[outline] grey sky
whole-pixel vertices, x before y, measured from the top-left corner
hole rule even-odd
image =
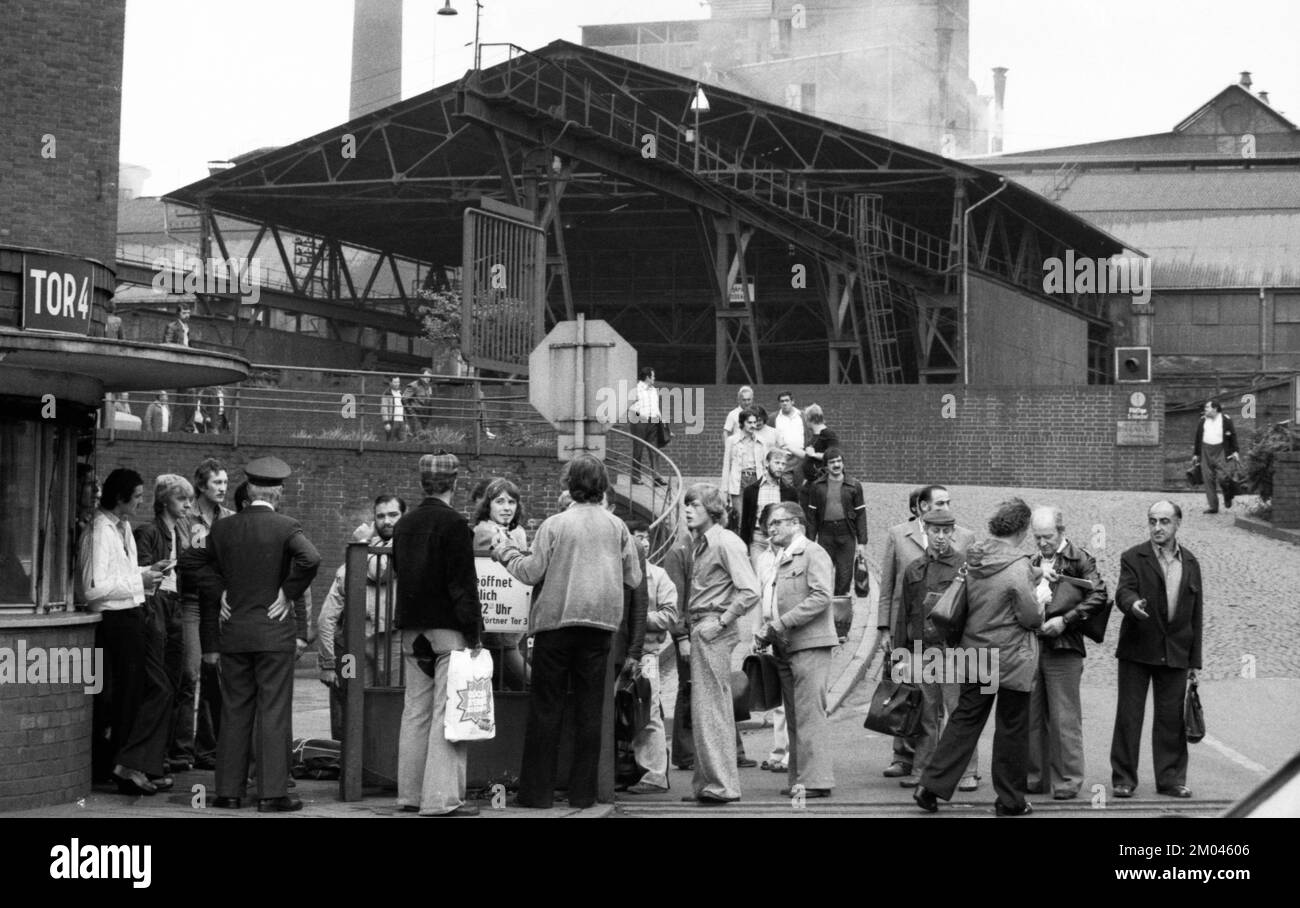
[[[1280,0],[1240,0],[1232,4],[1199,0],[971,0],[971,75],[982,93],[991,93],[991,66],[1009,66],[1006,123],[1007,151],[1166,131],[1245,70],[1252,70],[1256,90],[1269,90],[1274,105],[1294,118],[1300,114],[1300,67],[1295,43],[1300,31],[1300,5]],[[347,118],[353,0],[128,0],[123,96],[122,160],[151,169],[144,192],[157,195],[204,176],[206,160],[224,158],[261,146],[288,143],[341,123]],[[483,11],[482,40],[537,47],[559,38],[579,42],[581,24],[706,17],[707,9],[696,0],[555,0],[486,0]],[[459,77],[472,64],[473,0],[453,0],[458,17],[435,16],[443,0],[404,0],[403,95],[408,96]]]

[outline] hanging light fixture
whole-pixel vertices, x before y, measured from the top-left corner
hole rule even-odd
[[[458,11],[453,7],[450,0],[445,0],[445,6],[437,11],[437,15],[444,16],[451,16],[458,15]]]

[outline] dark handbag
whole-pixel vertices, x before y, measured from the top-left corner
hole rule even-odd
[[[920,687],[914,683],[894,681],[882,667],[882,677],[872,697],[868,713],[864,722],[864,728],[883,734],[898,737],[912,737],[918,733],[921,725],[923,696]],[[881,656],[887,664],[888,656]]]
[[[924,635],[925,639],[942,640],[947,646],[957,646],[960,642],[964,631],[968,610],[966,583],[967,568],[964,562],[957,575],[945,590],[926,617]]]
[[[783,702],[779,675],[775,658],[766,652],[747,656],[743,661],[742,668],[748,682],[748,707],[751,712],[765,712],[780,707]]]
[[[1186,739],[1188,743],[1198,743],[1205,737],[1206,733],[1204,717],[1196,680],[1191,680],[1188,685],[1185,703],[1185,712],[1184,719]]]
[[[1088,591],[1092,589],[1090,585],[1084,586],[1088,581],[1082,579],[1062,576],[1050,602],[1045,610],[1045,619],[1066,615],[1077,607],[1086,597]],[[1103,643],[1113,603],[1108,600],[1103,607],[1092,614],[1079,625],[1080,632],[1098,644]]]
[[[734,671],[731,676],[731,682],[733,705],[733,715],[735,721],[745,721],[750,718],[749,695],[749,686],[746,674],[741,671]]]
[[[870,573],[865,555],[860,552],[855,556],[853,582],[854,594],[862,599],[869,596],[871,588]]]
[[[1203,484],[1203,480],[1202,471],[1199,463],[1194,463],[1185,470],[1185,477],[1188,483],[1189,487],[1195,488]]]
[[[651,687],[649,680],[642,676],[633,677],[630,673],[625,672],[620,675],[615,692],[615,730],[617,739],[630,741],[650,722]]]
[[[655,424],[656,434],[656,447],[663,448],[667,446],[671,441],[673,437],[670,425],[661,421]]]

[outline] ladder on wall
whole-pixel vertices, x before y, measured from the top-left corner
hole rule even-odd
[[[854,241],[859,278],[858,286],[864,308],[866,333],[873,382],[879,384],[902,383],[904,378],[899,347],[899,340],[882,236],[881,195],[858,193],[855,198]]]

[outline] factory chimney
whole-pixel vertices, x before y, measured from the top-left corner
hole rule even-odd
[[[991,152],[995,154],[1002,153],[1004,138],[1004,111],[1007,67],[993,67],[994,85],[994,103],[992,141]]]
[[[349,120],[401,100],[402,0],[354,0],[354,17]]]
[[[1239,83],[1241,87],[1249,90],[1252,84],[1251,73],[1248,71],[1242,71],[1240,74],[1240,79]]]

